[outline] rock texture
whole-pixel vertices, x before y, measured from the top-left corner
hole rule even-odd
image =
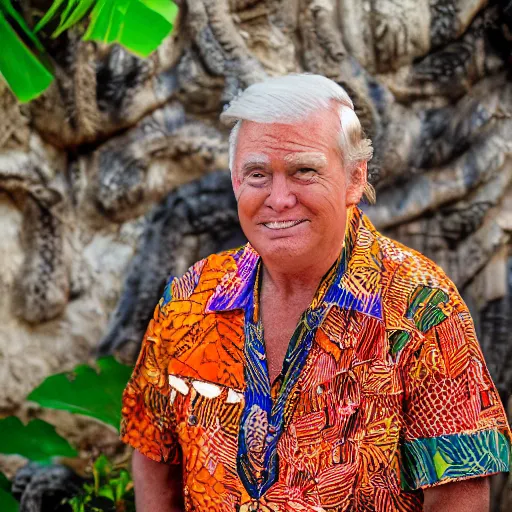
[[[85,481],[64,465],[60,465],[56,464],[48,466],[42,466],[32,463],[20,469],[15,475],[12,486],[12,493],[20,502],[20,512],[32,512],[50,510],[58,512],[66,512],[70,510],[69,505],[63,504],[63,500],[68,499],[80,492]]]
[[[242,241],[227,172],[227,129],[217,122],[223,107],[239,90],[267,76],[304,71],[323,74],[342,84],[353,98],[358,114],[376,149],[369,171],[378,194],[378,204],[364,207],[381,230],[433,258],[451,275],[471,307],[488,363],[506,404],[512,395],[512,267],[512,83],[510,73],[512,49],[512,9],[506,0],[182,0],[177,30],[145,61],[118,47],[80,41],[80,26],[53,40],[43,40],[55,64],[57,80],[41,98],[21,107],[0,81],[0,343],[2,388],[0,410],[12,412],[47,374],[69,368],[95,354],[116,351],[133,361],[146,323],[168,274],[179,273],[202,255]],[[48,0],[23,1],[25,17],[30,24]],[[494,501],[495,510],[506,510],[511,498],[498,484]]]

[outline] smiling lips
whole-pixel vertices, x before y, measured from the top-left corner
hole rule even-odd
[[[277,221],[265,223],[263,223],[264,226],[270,229],[277,230],[290,228],[302,223],[305,222],[305,218],[301,220],[281,221]]]

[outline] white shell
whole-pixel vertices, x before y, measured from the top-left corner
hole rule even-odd
[[[229,389],[226,401],[226,403],[237,403],[241,401],[243,397],[243,394],[236,391],[232,389]]]
[[[175,389],[184,395],[187,395],[189,391],[189,387],[186,382],[182,379],[173,375],[169,375],[169,384]]]
[[[173,404],[177,395],[177,393],[176,389],[172,389],[171,391],[169,401],[171,406]]]
[[[192,383],[192,385],[199,394],[208,398],[214,398],[218,397],[221,393],[222,389],[217,385],[202,381],[194,380]]]

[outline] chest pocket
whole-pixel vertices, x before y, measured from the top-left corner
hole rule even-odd
[[[307,391],[303,393],[291,423],[291,429],[300,444],[313,436],[329,443],[336,443],[352,436],[358,428],[358,421],[361,398],[361,391],[359,383],[351,372],[342,372],[325,381],[316,383]]]
[[[238,435],[238,427],[243,408],[244,396],[240,391],[213,383],[186,378],[179,376],[169,375],[170,390],[170,405],[173,409],[180,431],[189,427],[198,427],[204,430],[220,428],[227,436],[232,437]]]

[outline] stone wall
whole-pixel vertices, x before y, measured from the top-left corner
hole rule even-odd
[[[22,107],[0,82],[0,344],[2,385],[0,411],[15,412],[28,392],[50,373],[69,369],[98,353],[118,352],[128,361],[135,357],[144,329],[167,275],[180,273],[199,257],[241,241],[227,169],[227,129],[217,122],[223,106],[242,88],[269,75],[306,71],[326,75],[345,86],[376,149],[369,173],[378,193],[378,204],[364,207],[380,229],[436,260],[456,282],[472,310],[486,357],[505,403],[512,391],[511,233],[512,229],[512,84],[510,77],[512,14],[506,1],[466,0],[191,0],[182,1],[178,28],[149,59],[142,60],[117,47],[81,41],[80,27],[45,43],[56,66],[56,81],[42,97]],[[27,21],[44,1],[24,1]]]

